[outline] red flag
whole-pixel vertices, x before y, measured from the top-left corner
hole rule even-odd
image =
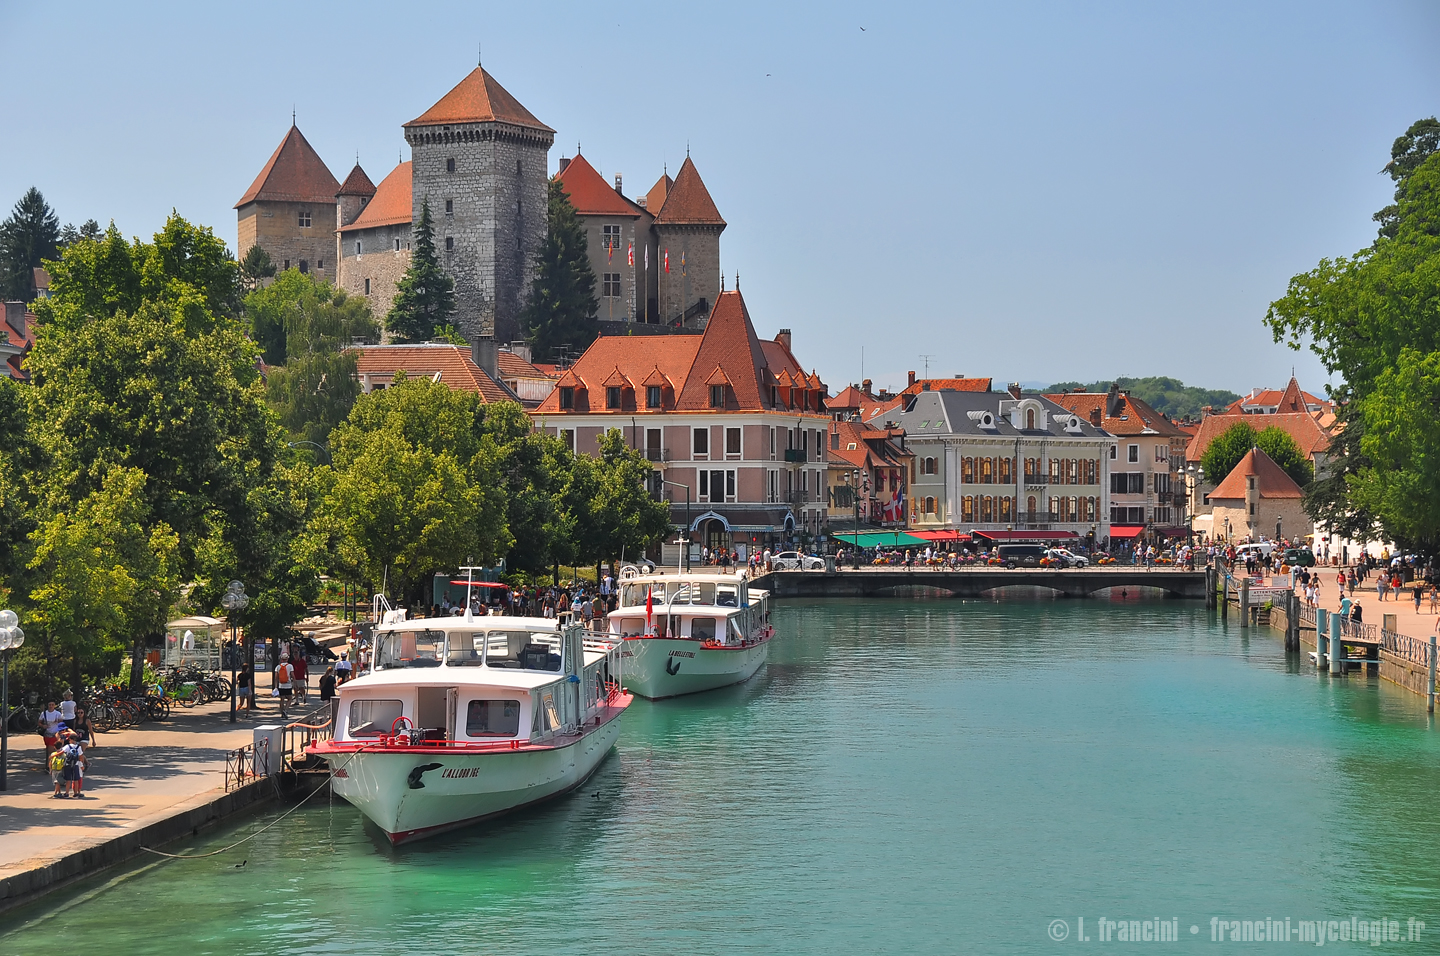
[[[606,245],[607,249],[607,264],[613,260],[614,243],[607,239]]]
[[[682,250],[681,265],[682,275],[686,275],[686,255],[684,250]]]
[[[627,248],[627,265],[632,268],[635,264],[634,260],[633,249],[633,242],[630,242]]]
[[[664,257],[663,262],[664,268],[664,272],[668,274],[670,271],[669,265],[668,248],[664,252]]]
[[[647,587],[646,612],[647,631],[653,627],[653,590]]]

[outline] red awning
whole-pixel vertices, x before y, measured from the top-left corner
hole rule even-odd
[[[907,532],[915,537],[934,542],[951,541],[967,542],[971,540],[970,536],[955,530],[941,530],[937,531],[913,531]]]
[[[975,530],[971,533],[977,538],[983,538],[994,541],[1038,541],[1076,539],[1080,536],[1076,532],[1068,531],[1011,530],[991,531]]]
[[[1144,526],[1115,525],[1111,527],[1110,536],[1112,540],[1133,538],[1139,536],[1144,530]]]

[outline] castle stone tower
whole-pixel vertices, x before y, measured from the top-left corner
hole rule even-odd
[[[335,257],[336,199],[340,184],[294,124],[244,195],[237,203],[237,257],[243,258],[252,246],[260,246],[270,257],[278,271],[292,268],[334,282],[338,264]]]
[[[555,132],[538,120],[479,66],[431,108],[403,128],[411,150],[413,185],[412,202],[413,222],[420,223],[422,205],[428,201],[439,259],[456,284],[457,324],[467,336],[492,335],[502,343],[519,337],[518,315],[528,295],[534,272],[534,256],[545,238],[549,149]]]
[[[663,200],[658,210],[651,209],[662,261],[659,278],[660,320],[666,324],[703,328],[720,292],[720,262],[719,239],[726,225],[688,154],[672,184],[663,179],[652,191],[660,190]],[[668,254],[668,272],[664,267],[664,257]],[[653,204],[647,199],[647,208]]]

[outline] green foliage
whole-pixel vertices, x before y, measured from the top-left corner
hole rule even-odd
[[[1386,402],[1413,409],[1427,391],[1432,358],[1440,349],[1440,156],[1432,151],[1438,135],[1431,120],[1411,126],[1410,145],[1397,141],[1392,175],[1397,174],[1396,202],[1374,244],[1350,257],[1322,260],[1314,270],[1291,278],[1286,294],[1271,304],[1265,319],[1276,339],[1297,348],[1307,344],[1329,370],[1345,382],[1331,393],[1342,403],[1340,415],[1344,428],[1335,470],[1325,477],[1320,493],[1306,499],[1313,517],[1350,530],[1371,520],[1403,546],[1433,553],[1440,530],[1428,500],[1404,499],[1404,489],[1416,494],[1434,485],[1440,462],[1426,453],[1434,411],[1401,417],[1386,408]]]
[[[1432,154],[1440,148],[1440,123],[1434,116],[1414,122],[1406,132],[1392,143],[1391,160],[1383,169],[1398,184],[1403,184],[1424,162]],[[1399,223],[1399,194],[1397,189],[1396,203],[1387,206],[1373,215],[1373,220],[1380,224],[1378,235],[1384,238],[1395,238]]]
[[[1207,481],[1218,485],[1255,445],[1257,434],[1252,426],[1246,421],[1242,420],[1232,425],[1211,441],[1202,457],[1201,464]]]
[[[652,498],[645,485],[652,468],[642,455],[627,446],[619,429],[610,429],[599,440],[599,456],[576,455],[564,498],[573,516],[571,537],[574,549],[571,560],[591,564],[602,559],[637,555],[667,531],[670,521],[668,504]]]
[[[436,327],[431,341],[447,343],[462,347],[467,347],[469,343],[455,325],[447,323]]]
[[[268,278],[273,278],[276,274],[276,267],[267,252],[258,245],[252,245],[240,262],[240,275],[242,287],[249,292],[259,288],[262,280]]]
[[[505,488],[506,523],[515,542],[507,557],[507,568],[534,573],[547,572],[559,556],[569,554],[574,522],[564,500],[567,481],[573,467],[574,456],[559,438],[534,431],[528,416],[518,404],[507,402],[484,406],[484,430],[497,447],[496,467]]]
[[[437,328],[448,323],[456,308],[453,281],[439,264],[434,242],[432,220],[427,200],[422,205],[422,214],[416,228],[409,267],[400,283],[391,309],[385,319],[386,330],[395,342],[424,342],[432,339]]]
[[[1314,476],[1313,464],[1288,432],[1276,426],[1269,426],[1260,431],[1255,439],[1255,444],[1290,476],[1302,489],[1312,481]]]
[[[11,216],[0,224],[0,298],[30,302],[35,296],[32,268],[41,266],[44,260],[56,258],[60,234],[58,219],[38,189],[31,187],[14,206]]]
[[[1060,382],[1041,390],[1046,393],[1065,391],[1107,392],[1112,382],[1138,399],[1144,401],[1160,413],[1176,419],[1199,419],[1202,415],[1202,409],[1207,406],[1218,409],[1236,401],[1240,396],[1232,392],[1185,385],[1176,378],[1152,377],[1138,378],[1121,377],[1113,380],[1103,380],[1087,384],[1078,382]]]
[[[598,334],[595,276],[590,265],[585,232],[560,182],[552,178],[548,188],[548,217],[547,236],[537,256],[535,276],[529,298],[519,319],[531,344],[536,362],[552,362],[560,351],[583,352]]]

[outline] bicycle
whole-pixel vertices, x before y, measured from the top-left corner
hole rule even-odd
[[[7,727],[10,733],[19,734],[35,733],[38,729],[38,721],[23,702],[11,708],[7,718]]]

